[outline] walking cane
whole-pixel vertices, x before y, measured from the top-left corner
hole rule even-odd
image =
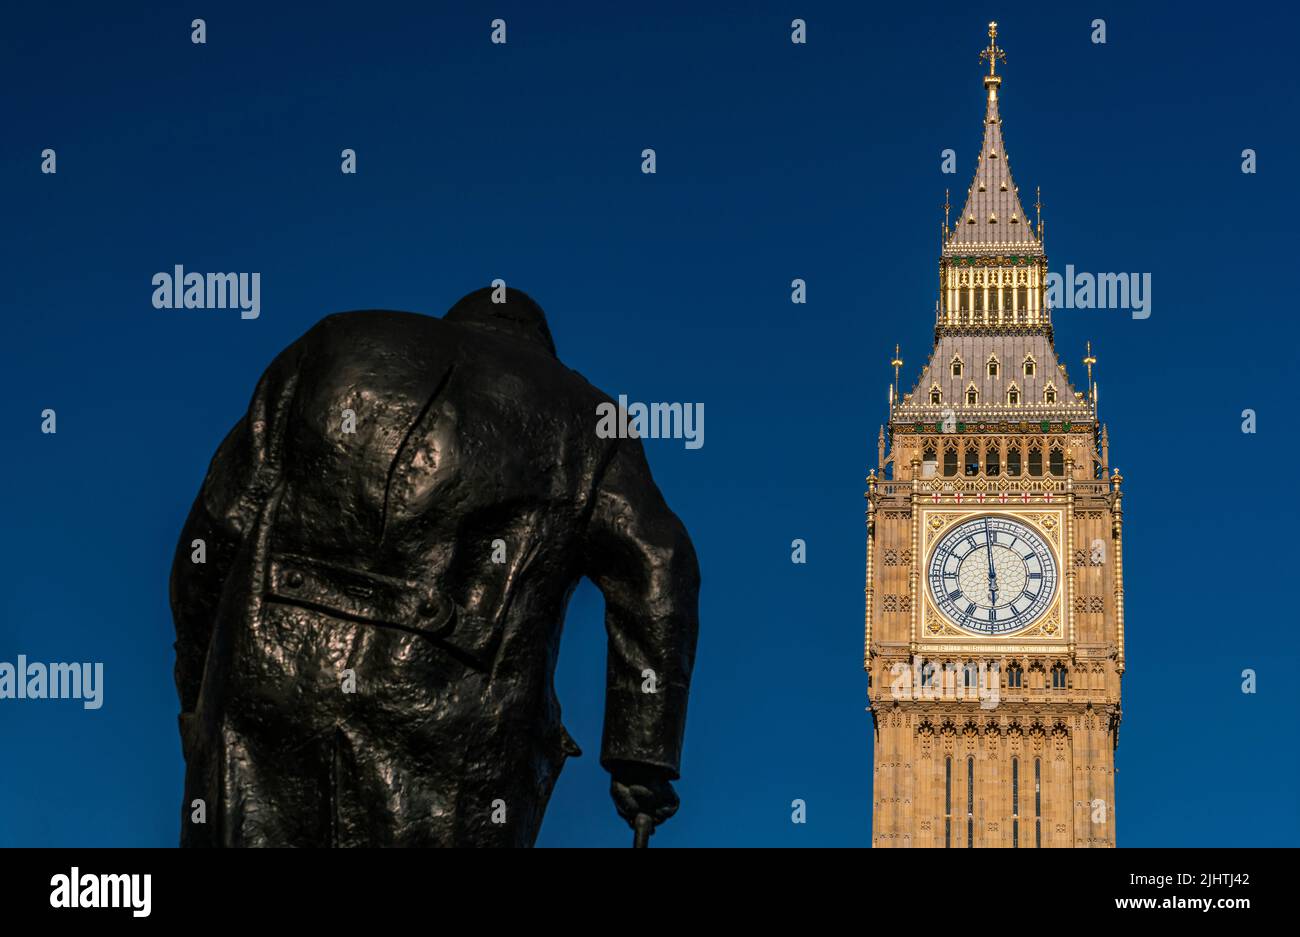
[[[652,816],[642,813],[638,813],[635,818],[634,823],[635,834],[634,839],[633,848],[647,848],[650,836],[652,835],[654,828],[654,822]]]

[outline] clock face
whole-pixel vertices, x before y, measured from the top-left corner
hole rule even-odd
[[[986,516],[969,519],[952,528],[936,546],[929,563],[928,578],[933,601],[953,622],[966,631],[984,635],[1009,634],[1030,625],[1045,612],[1057,588],[1058,572],[1052,552],[1033,528],[1009,517]]]

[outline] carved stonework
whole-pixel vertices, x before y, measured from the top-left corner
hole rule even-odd
[[[912,558],[911,549],[904,549],[886,548],[883,552],[883,561],[885,566],[910,566]]]
[[[1046,513],[1037,513],[1028,515],[1031,520],[1035,521],[1046,534],[1052,543],[1059,546],[1060,542],[1059,533],[1059,524],[1058,515]]]
[[[1074,560],[1074,564],[1077,568],[1090,567],[1100,567],[1104,566],[1104,558],[1102,554],[1094,555],[1091,550],[1083,549],[1076,549],[1073,554]]]
[[[912,605],[911,595],[902,595],[888,594],[882,597],[882,610],[886,612],[910,612]]]
[[[936,613],[933,609],[927,607],[925,630],[928,635],[933,637],[948,636],[961,637],[964,633],[949,623],[945,617]]]

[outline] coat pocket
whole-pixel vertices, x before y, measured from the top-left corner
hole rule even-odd
[[[441,590],[427,583],[385,576],[299,555],[278,553],[271,556],[265,590],[267,599],[300,606],[358,622],[393,626],[441,638],[456,628],[457,608]]]

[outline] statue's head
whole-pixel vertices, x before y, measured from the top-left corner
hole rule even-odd
[[[442,317],[446,321],[502,332],[543,347],[551,356],[557,354],[544,312],[534,300],[521,290],[505,287],[498,288],[484,287],[463,297]],[[504,302],[493,302],[493,294],[504,292]]]

